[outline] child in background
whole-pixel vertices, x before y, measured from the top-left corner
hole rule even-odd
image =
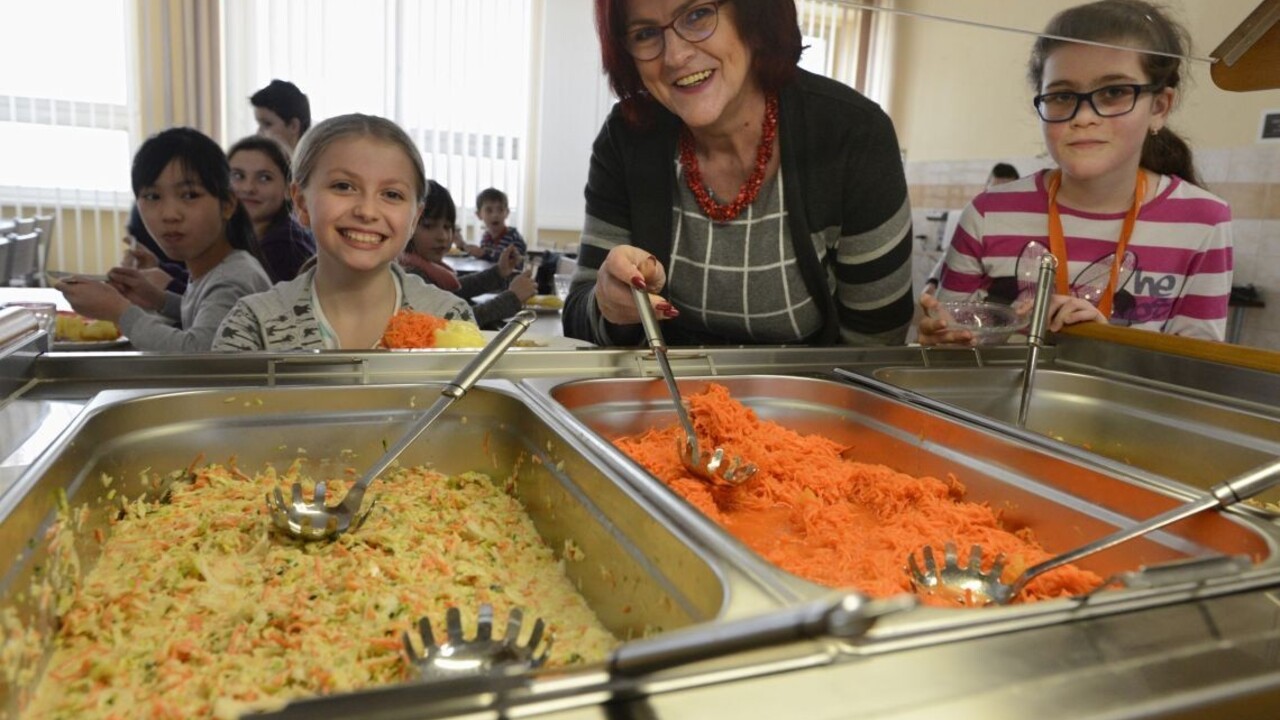
[[[514,244],[507,246],[494,266],[481,272],[458,276],[442,259],[453,243],[456,224],[456,207],[449,191],[434,181],[428,181],[428,189],[424,210],[408,246],[400,261],[406,271],[458,296],[469,300],[481,294],[498,293],[495,298],[475,305],[473,310],[477,324],[482,328],[495,328],[522,309],[524,302],[537,293],[530,271],[515,273],[520,257]]]
[[[246,209],[252,222],[267,272],[275,282],[293,280],[304,263],[315,255],[315,243],[311,233],[292,218],[292,204],[288,193],[291,180],[288,152],[278,141],[262,136],[249,136],[234,144],[228,152],[232,185],[237,197]]]
[[[294,280],[276,285],[270,291],[242,299],[228,315],[216,335],[214,350],[370,349],[377,346],[392,315],[405,308],[449,319],[472,321],[472,312],[464,300],[406,273],[394,262],[408,243],[424,205],[426,182],[421,156],[410,138],[394,123],[380,117],[352,114],[327,119],[310,130],[300,143],[294,161],[291,191],[300,222],[311,229],[317,245],[316,258]]]
[[[487,188],[478,194],[476,200],[476,214],[485,228],[479,246],[464,245],[463,249],[472,256],[496,262],[506,248],[514,246],[522,257],[528,252],[525,241],[516,229],[507,227],[505,223],[509,215],[508,197],[501,191],[494,188]]]
[[[308,98],[294,83],[274,78],[268,85],[255,92],[250,98],[255,120],[258,124],[258,135],[272,138],[280,142],[291,152],[296,148],[302,136],[311,127],[311,112]]]
[[[1229,206],[1198,186],[1189,146],[1166,126],[1180,82],[1180,57],[1187,54],[1186,32],[1158,8],[1141,0],[1105,0],[1068,9],[1055,16],[1034,45],[1029,70],[1046,144],[1058,167],[994,188],[978,196],[966,207],[947,254],[937,298],[922,296],[920,304],[925,313],[918,326],[921,344],[974,342],[967,330],[948,330],[945,322],[927,314],[940,301],[987,296],[1002,288],[1007,301],[1019,282],[1017,261],[1032,242],[1041,244],[1060,259],[1048,324],[1052,331],[1079,322],[1107,322],[1167,333],[1221,341],[1224,337],[1233,264]],[[1117,44],[1169,54],[1157,55],[1064,41],[1046,35]]]
[[[131,173],[132,186],[144,226],[167,256],[184,263],[190,276],[185,294],[177,295],[156,286],[137,268],[116,267],[108,273],[108,283],[71,278],[56,284],[77,313],[87,317],[115,322],[137,350],[169,350],[198,352],[210,350],[214,332],[229,310],[241,297],[267,289],[271,285],[256,256],[255,241],[248,217],[231,192],[228,161],[216,142],[192,128],[174,128],[158,133],[144,142],[135,155]]]

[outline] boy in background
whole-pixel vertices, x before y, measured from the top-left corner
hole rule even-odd
[[[302,136],[311,125],[311,116],[309,100],[294,83],[277,79],[273,79],[267,86],[255,92],[250,98],[258,128],[258,135],[270,137],[282,143],[292,152]]]
[[[506,220],[509,215],[508,199],[505,193],[494,188],[487,188],[478,194],[476,200],[476,214],[485,229],[479,245],[473,246],[464,244],[463,250],[472,256],[496,262],[508,246],[515,246],[521,257],[527,253],[527,247],[524,239],[516,229],[506,226]]]

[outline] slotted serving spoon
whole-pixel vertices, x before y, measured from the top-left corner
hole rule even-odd
[[[1004,562],[1003,554],[997,556],[990,571],[984,573],[981,568],[982,548],[978,545],[972,546],[967,566],[960,566],[955,545],[949,542],[945,545],[943,566],[938,568],[931,546],[923,548],[924,570],[918,565],[914,554],[908,558],[908,572],[917,591],[935,595],[946,595],[969,605],[1010,604],[1032,579],[1044,573],[1082,558],[1136,538],[1209,509],[1226,508],[1261,493],[1280,482],[1280,458],[1210,488],[1208,497],[1191,501],[1129,528],[1123,529],[1071,551],[1058,555],[1027,569],[1010,584],[1000,580]]]
[[[646,291],[633,287],[631,290],[648,343],[653,351],[668,390],[674,403],[679,421],[684,431],[684,441],[680,443],[679,452],[683,465],[696,477],[710,483],[741,484],[757,472],[757,467],[736,455],[726,461],[726,454],[723,448],[714,448],[711,453],[704,455],[700,448],[697,437],[681,396],[667,356],[667,347]]]
[[[834,591],[818,598],[769,613],[722,622],[696,625],[625,643],[614,650],[605,661],[609,676],[633,677],[701,660],[797,641],[825,637],[848,639],[860,637],[881,617],[916,607],[919,599],[907,594],[874,600],[857,593]],[[403,635],[407,653],[423,680],[453,679],[479,675],[513,675],[544,664],[548,650],[536,655],[543,625],[539,619],[525,645],[517,644],[522,613],[513,609],[506,635],[501,641],[492,639],[492,607],[482,604],[475,639],[463,639],[459,610],[455,606],[447,611],[448,640],[437,644],[427,619],[420,620],[418,625],[425,651],[419,655],[408,632]]]
[[[424,651],[419,654],[408,631],[404,633],[403,640],[406,653],[421,679],[426,680],[486,674],[496,669],[510,666],[517,669],[531,669],[540,667],[545,663],[554,639],[549,635],[538,653],[545,629],[545,622],[540,618],[536,620],[527,642],[521,646],[518,641],[523,623],[523,611],[519,608],[512,609],[508,617],[505,635],[497,640],[493,636],[493,606],[487,603],[480,606],[476,636],[472,639],[464,639],[460,609],[451,606],[446,613],[446,639],[437,643],[428,618],[424,617],[419,620],[418,629]]]
[[[279,487],[266,496],[268,510],[274,524],[281,532],[305,541],[320,540],[338,535],[363,523],[373,505],[361,512],[363,496],[370,484],[455,401],[465,395],[532,323],[536,317],[535,312],[524,310],[513,317],[441,391],[441,396],[365,473],[351,488],[336,507],[325,505],[326,483],[316,483],[313,501],[304,500],[302,486],[296,482],[292,485],[290,501],[286,501]]]

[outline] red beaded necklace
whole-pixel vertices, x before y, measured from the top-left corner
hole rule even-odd
[[[771,95],[766,98],[766,107],[760,142],[757,151],[754,169],[732,202],[724,206],[716,202],[704,186],[694,146],[694,139],[687,125],[682,131],[679,144],[679,157],[687,184],[702,210],[711,220],[722,223],[732,221],[755,200],[762,185],[767,167],[771,159],[777,131],[778,103],[776,96]]]

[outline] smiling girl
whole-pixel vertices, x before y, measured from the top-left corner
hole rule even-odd
[[[137,268],[116,267],[109,272],[107,283],[73,277],[56,285],[77,312],[89,318],[114,321],[138,350],[209,351],[217,327],[240,297],[267,289],[271,284],[256,256],[256,243],[247,215],[232,193],[227,158],[215,141],[189,127],[164,130],[144,142],[134,157],[131,176],[137,207],[146,229],[170,258],[186,263],[190,283],[182,295],[157,287]]]
[[[291,192],[300,222],[311,229],[317,244],[316,260],[291,281],[278,284],[268,292],[245,298],[233,309],[217,332],[214,350],[366,349],[376,347],[392,315],[400,309],[410,309],[449,319],[473,320],[466,301],[404,273],[395,262],[413,233],[424,204],[426,181],[420,154],[409,137],[391,121],[373,116],[353,114],[327,119],[306,132],[294,158]]]
[[[1034,46],[1028,69],[1047,149],[1059,167],[986,191],[966,207],[947,254],[938,296],[920,299],[926,313],[919,325],[921,344],[973,342],[969,332],[948,330],[944,321],[927,316],[938,301],[971,298],[1012,300],[1019,292],[1018,259],[1030,250],[1046,248],[1059,258],[1049,321],[1051,331],[1079,322],[1103,322],[1217,341],[1224,339],[1233,265],[1230,208],[1225,202],[1199,187],[1189,146],[1167,126],[1180,83],[1181,56],[1187,54],[1186,32],[1154,6],[1140,0],[1105,0],[1065,10],[1053,18]],[[1131,50],[1076,43],[1046,36],[1066,37],[1136,48]]]
[[[279,142],[267,137],[249,136],[235,143],[228,152],[233,189],[248,213],[253,225],[268,274],[276,281],[293,280],[303,264],[315,254],[315,242],[310,232],[292,217],[292,205],[289,195],[290,174],[288,152]]]

